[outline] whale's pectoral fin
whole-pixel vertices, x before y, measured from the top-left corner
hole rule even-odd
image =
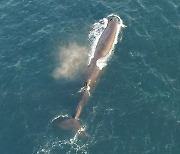
[[[85,87],[83,87],[77,92],[79,93],[83,92],[85,89]]]
[[[89,134],[84,130],[86,129],[82,128],[78,120],[74,119],[74,118],[62,120],[61,118],[59,119],[55,119],[53,122],[55,125],[62,129],[66,130],[75,131],[73,132],[78,132],[78,134],[84,136],[89,137]]]
[[[78,92],[78,93],[85,92],[90,96],[90,87],[87,83],[87,81],[84,86],[84,87],[81,88]]]

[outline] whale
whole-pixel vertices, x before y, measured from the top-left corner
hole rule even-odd
[[[75,111],[71,118],[60,116],[59,117],[54,119],[53,121],[54,125],[55,125],[62,129],[74,131],[87,136],[87,134],[80,124],[79,119],[80,116],[86,103],[92,94],[99,78],[102,73],[103,68],[99,64],[101,60],[109,55],[112,51],[114,47],[115,41],[116,40],[120,30],[119,26],[120,27],[125,27],[125,25],[123,25],[122,20],[117,16],[112,15],[108,17],[108,22],[106,27],[102,33],[97,43],[94,54],[89,63],[87,67],[85,81],[83,86],[80,90],[79,92],[81,93],[80,99]]]

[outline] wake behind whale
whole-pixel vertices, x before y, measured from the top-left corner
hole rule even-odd
[[[70,118],[63,116],[59,116],[53,119],[52,122],[57,126],[63,129],[68,130],[72,130],[79,133],[80,134],[87,135],[87,134],[80,124],[79,122],[79,118],[82,111],[86,103],[90,97],[101,74],[102,70],[107,64],[107,62],[111,55],[116,43],[117,43],[119,33],[122,28],[125,27],[120,17],[116,15],[109,15],[108,17],[103,19],[99,21],[103,23],[100,31],[91,31],[89,37],[92,42],[92,49],[90,54],[86,72],[86,78],[83,86],[80,90],[81,96],[74,115]],[[95,23],[93,28],[94,28],[98,25],[96,24]]]

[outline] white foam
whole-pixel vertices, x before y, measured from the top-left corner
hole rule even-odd
[[[70,117],[66,114],[67,115],[61,115],[63,114],[59,115],[53,118],[50,122],[52,122],[58,119],[59,118],[65,118]]]
[[[117,31],[116,35],[111,51],[104,57],[97,60],[96,64],[99,68],[101,70],[107,65],[107,61],[108,61],[111,55],[113,50],[114,50],[114,46],[116,45],[118,41],[118,38],[119,32],[122,30],[120,29],[126,27],[123,23],[122,19],[117,15],[113,14],[110,15],[106,17],[108,18],[105,18],[104,18],[100,20],[92,26],[92,29],[89,34],[89,39],[91,43],[91,50],[89,54],[89,56],[88,65],[89,65],[91,61],[94,56],[97,44],[100,37],[103,32],[107,26],[108,22],[108,19],[109,17],[114,16],[118,18],[120,22],[119,22]]]
[[[90,64],[91,60],[94,56],[95,51],[96,47],[96,46],[101,35],[107,26],[108,21],[107,18],[104,18],[100,20],[92,26],[92,30],[90,32],[88,38],[89,36],[89,40],[91,44],[91,50],[89,54],[88,65]]]

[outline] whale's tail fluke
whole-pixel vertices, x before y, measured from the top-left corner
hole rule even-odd
[[[53,120],[52,121],[53,124],[64,130],[67,130],[77,132],[79,135],[88,137],[89,135],[85,130],[80,124],[78,120],[74,118],[69,118],[65,117],[67,118],[63,117],[59,117]]]

